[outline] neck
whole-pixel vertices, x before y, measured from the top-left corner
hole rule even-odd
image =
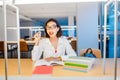
[[[59,39],[56,37],[50,37],[50,40],[53,41]]]

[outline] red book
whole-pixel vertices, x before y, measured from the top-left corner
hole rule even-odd
[[[47,66],[41,65],[43,66],[36,66],[33,72],[33,74],[52,74],[53,66]]]

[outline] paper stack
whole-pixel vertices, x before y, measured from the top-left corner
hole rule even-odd
[[[68,57],[70,58],[66,59],[64,64],[63,69],[68,70],[78,71],[83,72],[88,72],[92,67],[94,63],[95,59],[95,58],[81,57],[75,56],[71,56],[73,57]]]

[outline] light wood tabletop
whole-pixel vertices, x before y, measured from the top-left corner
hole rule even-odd
[[[30,76],[32,75],[33,67],[33,63],[31,59],[22,59],[20,60],[21,64],[20,62],[21,68],[21,74],[18,74],[18,60],[16,59],[8,59],[8,76],[16,75],[15,76],[17,75]],[[4,59],[0,59],[0,75],[5,75],[5,60]]]
[[[114,76],[114,59],[106,59],[106,73],[104,76],[103,71],[103,60],[101,59],[96,59],[96,60],[93,66],[89,72],[81,72],[77,71],[79,72],[75,71],[65,70],[61,67],[54,67],[53,74],[53,76],[74,76],[79,77],[77,76],[82,76],[87,77],[85,76],[90,77],[94,77],[94,76],[98,77],[102,76],[100,77],[105,76]],[[117,71],[117,75],[120,76],[120,72],[119,74],[120,71],[120,67],[119,69],[120,65],[120,59],[118,59]]]
[[[65,76],[69,77],[67,76],[80,77],[96,77],[94,76],[99,77],[103,77],[103,76],[105,77],[114,76],[114,64],[113,66],[114,62],[114,59],[106,59],[106,73],[104,76],[103,72],[102,63],[103,65],[102,59],[96,59],[95,63],[90,71],[86,73],[85,72],[81,72],[66,70],[63,69],[63,66],[55,66],[53,67],[53,71],[52,76],[57,77]],[[18,60],[16,59],[8,59],[8,76],[32,76],[33,68],[34,70],[33,64],[34,64],[31,59],[22,59],[20,60],[21,64],[21,74],[18,74]],[[4,76],[5,74],[5,62],[4,64],[5,60],[4,59],[0,59],[0,75]],[[120,59],[118,59],[117,71],[117,75],[120,76],[120,67],[119,69],[120,65]]]

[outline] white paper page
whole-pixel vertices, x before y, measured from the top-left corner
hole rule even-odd
[[[50,63],[42,59],[43,60],[39,60],[35,62],[34,67],[42,65],[50,65]]]
[[[64,65],[64,62],[62,61],[52,61],[48,62],[43,59],[41,60],[39,60],[35,62],[34,67],[42,65],[48,65],[46,66],[53,65]]]
[[[64,65],[64,62],[62,61],[50,61],[50,64],[53,65]]]

